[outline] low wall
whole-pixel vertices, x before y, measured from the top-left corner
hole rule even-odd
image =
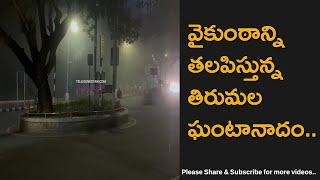
[[[117,126],[124,123],[128,121],[128,110],[124,108],[119,111],[107,114],[96,114],[84,116],[75,116],[73,115],[61,117],[55,117],[51,115],[47,117],[30,117],[26,116],[22,118],[21,125],[21,131],[27,133],[34,133],[49,134],[56,133],[54,134],[63,133],[69,133],[85,131],[94,131],[105,128]]]

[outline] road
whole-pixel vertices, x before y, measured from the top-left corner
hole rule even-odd
[[[24,108],[28,108],[33,104],[33,100],[19,101],[11,100],[13,101],[0,101],[0,136],[6,134],[18,131],[20,115],[22,110],[20,109]]]
[[[12,132],[16,132],[18,129],[18,125],[19,121],[18,120],[20,117],[20,112],[14,111],[16,112],[1,112],[0,115],[0,136],[4,134],[7,134]]]
[[[18,134],[0,137],[0,179],[7,180],[41,180],[94,180],[98,179],[113,180],[158,180],[175,179],[179,171],[179,117],[178,108],[174,108],[167,102],[163,100],[156,105],[142,105],[142,97],[130,97],[123,100],[123,104],[128,107],[130,115],[130,123],[118,128],[97,132],[93,134],[83,134],[59,137],[33,137],[22,134]]]

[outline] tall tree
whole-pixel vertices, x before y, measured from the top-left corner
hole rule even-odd
[[[139,0],[78,0],[80,5],[81,11],[85,21],[84,22],[88,25],[87,32],[92,39],[94,39],[94,21],[95,17],[100,18],[106,22],[109,28],[108,30],[114,35],[116,35],[119,42],[123,42],[132,43],[138,39],[140,31],[141,23],[141,18],[133,15],[132,9],[138,4]]]
[[[18,18],[21,30],[26,40],[29,50],[28,54],[19,42],[18,42],[7,32],[0,26],[0,37],[2,41],[16,56],[19,61],[23,66],[26,73],[31,78],[38,90],[38,101],[37,112],[53,112],[52,97],[48,81],[48,76],[55,65],[56,61],[56,52],[57,48],[64,37],[66,35],[71,17],[70,10],[70,1],[65,1],[63,6],[66,7],[65,14],[61,9],[60,2],[57,0],[9,0],[10,4]]]

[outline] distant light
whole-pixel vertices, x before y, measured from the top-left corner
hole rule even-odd
[[[71,25],[70,23],[70,27],[71,31],[75,33],[79,31],[79,26],[77,22],[78,21],[72,20]]]
[[[163,55],[166,57],[168,57],[168,54],[166,53]]]
[[[177,93],[181,92],[180,91],[180,88],[178,84],[174,82],[172,82],[169,84],[169,88],[170,92]]]

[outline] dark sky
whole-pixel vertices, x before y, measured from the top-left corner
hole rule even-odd
[[[0,43],[0,95],[0,99],[8,99],[8,98],[12,99],[15,95],[16,90],[15,75],[17,70],[23,70],[23,68],[9,48],[7,48],[5,44]],[[7,7],[5,1],[1,1],[1,6],[0,25],[3,29],[7,30],[8,33],[18,41],[21,42],[23,41],[23,37],[21,33],[20,34],[20,29],[16,18],[12,12],[11,13],[12,9]]]

